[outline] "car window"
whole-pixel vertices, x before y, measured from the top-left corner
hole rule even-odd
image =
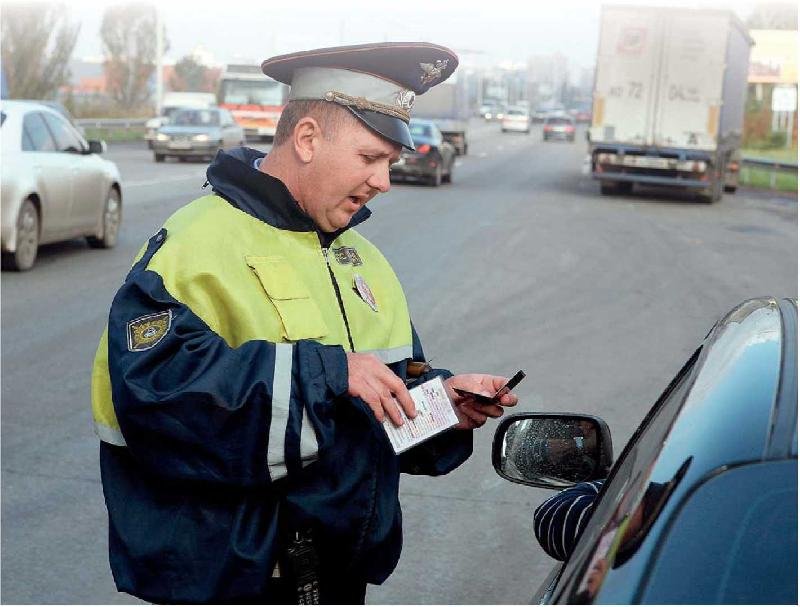
[[[654,509],[662,507],[668,498],[674,486],[686,469],[683,465],[673,480],[665,479],[665,483],[649,483],[650,474],[664,441],[685,401],[694,376],[692,372],[701,349],[698,349],[669,385],[635,433],[624,449],[603,488],[587,531],[595,536],[581,539],[583,546],[591,546],[591,551],[573,560],[570,567],[584,571],[581,576],[572,576],[575,586],[569,590],[574,600],[586,592],[591,572],[601,564],[604,574],[623,562],[633,554],[658,514]],[[636,533],[631,533],[631,523],[635,519],[637,523]]]
[[[0,112],[0,125],[1,127],[4,123],[6,118],[6,116],[5,112]]]
[[[431,137],[432,134],[430,126],[426,124],[414,123],[413,122],[409,124],[409,129],[412,137],[416,136],[423,137]]]
[[[212,110],[182,110],[175,113],[171,122],[175,125],[180,126],[219,126],[220,122],[219,112]]]
[[[22,135],[22,143],[21,147],[22,151],[35,151],[35,147],[31,138],[25,128],[23,128]]]
[[[507,114],[513,116],[522,116],[527,115],[525,114],[527,113],[522,110],[512,109],[507,112]]]
[[[30,139],[30,150],[25,151],[38,151],[43,152],[56,151],[57,147],[44,121],[40,112],[32,112],[25,115],[23,122],[23,127]]]
[[[52,135],[56,142],[57,151],[77,153],[81,152],[84,148],[83,144],[74,132],[69,124],[62,118],[53,114],[45,113],[40,114],[44,119]]]
[[[548,124],[564,125],[568,125],[572,123],[571,119],[565,118],[556,117],[554,118],[548,118],[547,121]]]

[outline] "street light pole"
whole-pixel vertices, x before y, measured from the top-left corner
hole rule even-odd
[[[156,93],[155,91],[156,101],[155,106],[156,112],[156,116],[162,116],[163,84],[163,28],[160,10],[155,6],[156,16]]]

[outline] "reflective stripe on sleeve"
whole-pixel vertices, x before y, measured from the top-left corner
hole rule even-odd
[[[126,442],[121,432],[118,428],[113,428],[95,421],[94,424],[94,429],[96,434],[103,442],[117,446],[121,446],[123,447],[127,446]]]
[[[293,345],[289,344],[275,344],[275,362],[272,393],[271,420],[269,431],[267,461],[270,478],[274,481],[287,475],[287,470],[285,462],[285,438],[289,415],[291,394]]]
[[[376,355],[380,360],[386,364],[391,364],[403,360],[413,358],[413,350],[411,345],[388,349],[382,349],[361,351],[360,353]]]

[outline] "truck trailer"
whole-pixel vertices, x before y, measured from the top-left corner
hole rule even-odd
[[[731,11],[631,6],[608,6],[603,8],[593,95],[592,123],[588,133],[592,177],[600,181],[602,194],[630,193],[634,183],[678,187],[695,191],[704,202],[720,200],[723,189],[734,191],[738,169],[738,151],[741,143],[750,49],[753,43],[744,26]]]
[[[454,145],[457,155],[464,155],[468,153],[468,124],[470,113],[464,84],[455,73],[446,81],[430,89],[422,95],[416,97],[412,112],[413,117],[423,118],[433,120],[441,132],[444,139]]]

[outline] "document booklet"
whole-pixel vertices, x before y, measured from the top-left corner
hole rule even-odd
[[[403,425],[396,427],[389,418],[385,417],[383,424],[396,454],[400,453],[426,440],[443,431],[456,425],[459,421],[441,378],[437,377],[409,390],[416,407],[417,415],[415,419],[409,419],[400,407],[400,414],[403,421]]]

